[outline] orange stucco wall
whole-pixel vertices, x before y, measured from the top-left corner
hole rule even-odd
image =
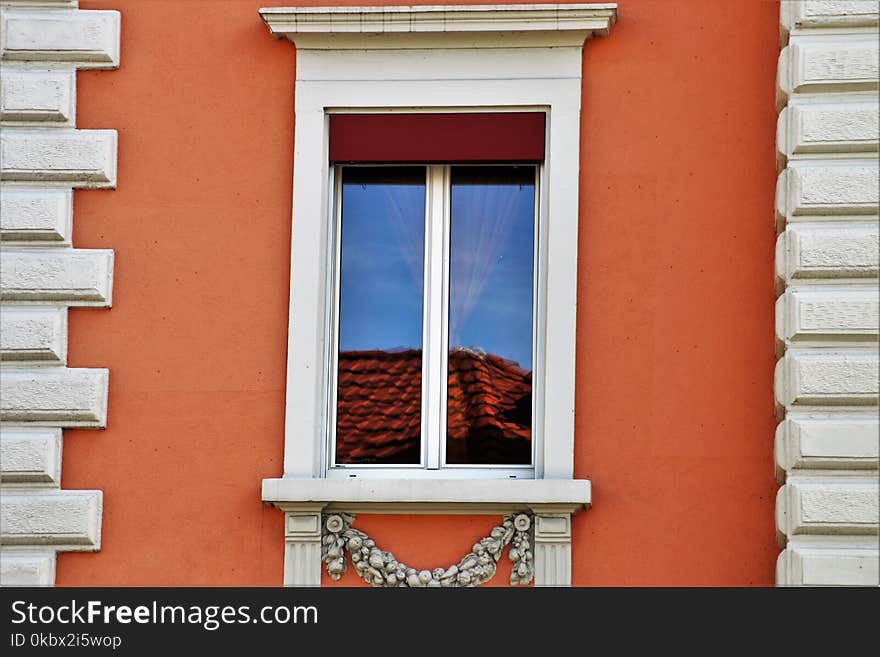
[[[575,476],[593,479],[594,508],[576,517],[572,531],[575,585],[771,585],[775,557],[772,462],[774,94],[778,4],[771,1],[619,0],[620,20],[609,38],[589,41],[584,56]],[[69,365],[111,368],[108,429],[64,432],[63,487],[104,490],[102,552],[59,555],[58,585],[281,585],[283,532],[281,513],[260,502],[260,480],[281,475],[291,205],[294,48],[271,38],[256,13],[267,0],[80,0],[80,7],[122,10],[122,64],[118,71],[78,74],[78,127],[119,130],[118,190],[75,192],[75,246],[116,249],[113,310],[73,309],[70,314]],[[492,517],[359,517],[358,525],[411,566],[431,568],[457,561],[497,520]],[[339,583],[358,584],[350,573]]]

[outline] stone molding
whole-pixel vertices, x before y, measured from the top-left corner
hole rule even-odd
[[[392,480],[374,479],[364,480],[283,478],[264,480],[262,498],[285,512],[285,553],[284,586],[320,586],[322,555],[323,514],[335,514],[341,517],[356,513],[409,514],[474,514],[487,515],[526,514],[534,517],[534,586],[571,586],[571,515],[591,505],[591,489],[589,480]]]
[[[321,583],[322,557],[322,514],[323,504],[302,504],[285,507],[285,531],[284,586],[293,587],[319,587]]]
[[[570,513],[542,511],[509,514],[502,517],[502,524],[492,529],[488,536],[475,543],[471,552],[456,565],[430,570],[418,570],[397,562],[392,553],[379,549],[371,538],[351,526],[356,516],[338,511],[324,513],[328,507],[325,503],[291,502],[277,505],[285,511],[285,540],[284,587],[316,587],[321,585],[322,563],[326,564],[331,577],[337,579],[347,568],[345,553],[349,554],[358,574],[373,586],[430,587],[476,586],[488,580],[495,572],[495,565],[503,549],[512,541],[514,545],[509,556],[514,563],[511,584],[562,587],[571,586],[571,550]],[[431,506],[435,513],[448,513],[442,505]],[[483,513],[497,514],[486,507]]]
[[[526,514],[514,514],[504,517],[501,524],[493,528],[489,535],[476,542],[469,553],[456,564],[431,570],[418,570],[398,561],[391,552],[384,551],[366,534],[352,527],[355,516],[348,514],[323,515],[322,558],[332,579],[338,580],[347,569],[346,553],[359,576],[374,587],[434,588],[449,587],[478,587],[496,574],[496,565],[505,549],[511,545],[508,555],[513,564],[510,579],[511,586],[526,586],[534,579],[533,554],[531,547],[533,518]]]
[[[391,6],[329,7],[281,7],[260,9],[260,15],[273,35],[297,40],[310,34],[332,35],[363,34],[419,34],[442,35],[476,33],[519,33],[550,32],[555,34],[576,33],[582,43],[585,37],[607,35],[617,16],[617,4],[590,3],[586,4]]]
[[[778,97],[781,109],[777,129],[777,159],[780,169],[776,190],[777,284],[780,294],[776,307],[777,347],[781,357],[776,368],[776,400],[782,420],[775,435],[775,463],[780,488],[777,495],[776,518],[778,541],[784,549],[777,562],[777,583],[782,586],[880,585],[878,527],[878,443],[880,436],[878,417],[878,212],[878,3],[864,0],[782,0],[780,16],[782,40],[778,76]]]
[[[110,307],[112,300],[113,251],[71,248],[73,188],[114,188],[116,183],[116,130],[76,130],[76,70],[81,69],[113,69],[119,65],[120,15],[117,11],[79,10],[77,0],[0,0],[0,259],[0,426],[0,505],[2,544],[0,551],[0,586],[52,586],[55,581],[56,551],[99,551],[101,543],[102,492],[61,490],[62,427],[106,427],[108,373],[107,369],[67,369],[67,308],[71,306]]]

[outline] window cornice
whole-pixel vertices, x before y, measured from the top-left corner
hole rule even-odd
[[[454,33],[541,32],[568,32],[583,33],[583,37],[607,35],[617,16],[617,5],[613,3],[586,3],[580,4],[463,5],[360,7],[274,7],[261,9],[260,14],[273,35],[294,40],[301,35],[314,34],[359,34],[363,35],[421,33],[449,34]]]

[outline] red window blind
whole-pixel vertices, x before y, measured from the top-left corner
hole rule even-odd
[[[497,162],[541,162],[544,157],[545,114],[540,112],[514,112],[506,113],[330,114],[330,162],[350,162],[373,163],[389,162],[406,163]]]

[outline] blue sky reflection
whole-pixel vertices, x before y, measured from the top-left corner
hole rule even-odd
[[[397,350],[422,347],[422,330],[424,247],[425,173],[424,167],[343,168],[339,349],[343,351],[358,350]]]
[[[450,255],[450,347],[474,348],[515,361],[526,370],[532,370],[532,346],[533,270],[535,204],[534,167],[454,167],[452,174]]]

